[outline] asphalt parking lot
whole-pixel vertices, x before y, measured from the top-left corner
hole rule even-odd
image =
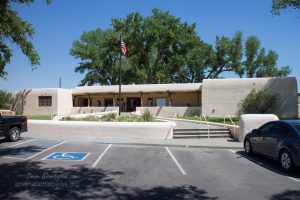
[[[94,142],[76,142],[27,138],[23,138],[15,143],[9,143],[4,140],[0,142],[0,174],[1,178],[0,187],[0,199],[120,199],[124,200],[131,199],[261,199],[275,200],[280,199],[300,199],[300,174],[299,169],[287,174],[274,162],[258,156],[247,157],[242,150],[230,149],[188,148],[156,146],[109,144]]]

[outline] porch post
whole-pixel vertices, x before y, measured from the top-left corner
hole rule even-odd
[[[168,106],[171,107],[172,105],[171,92],[168,91]]]

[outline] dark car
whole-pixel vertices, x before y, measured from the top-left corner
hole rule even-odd
[[[0,136],[8,138],[9,140],[14,142],[15,141],[19,140],[21,132],[23,132],[27,131],[27,117],[25,116],[2,116],[0,113]]]
[[[268,157],[275,160],[279,161],[284,170],[290,170],[296,166],[300,166],[300,120],[285,120],[281,121],[275,121],[269,122],[261,126],[260,128],[252,130],[252,132],[246,135],[244,141],[244,149],[247,154],[258,153]]]

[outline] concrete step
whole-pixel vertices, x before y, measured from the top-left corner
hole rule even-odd
[[[231,135],[229,130],[227,129],[189,129],[174,129],[173,132],[173,138],[182,138],[180,139],[187,138],[209,138],[207,137],[213,138],[230,137]]]
[[[211,135],[212,134],[227,133],[230,134],[230,131],[228,130],[216,130],[212,131],[212,130],[207,131],[209,130],[201,131],[192,130],[186,131],[175,131],[174,129],[173,134],[176,135],[180,135],[184,134],[182,135],[191,134],[208,134],[208,131]]]
[[[207,137],[214,138],[225,138],[230,137],[230,134],[215,134],[211,135],[206,134],[202,135],[173,135],[173,138],[176,139],[182,139],[197,138],[209,138]]]

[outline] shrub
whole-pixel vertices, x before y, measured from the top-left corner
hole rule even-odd
[[[185,115],[183,116],[191,117],[200,116],[200,111],[198,109],[194,109],[192,110],[188,113]]]
[[[64,121],[100,121],[100,118],[96,116],[90,115],[85,117],[80,118],[72,117],[68,116],[61,119]]]
[[[142,117],[134,116],[129,116],[123,115],[125,116],[120,116],[117,118],[119,122],[138,122],[142,121],[141,118]]]
[[[148,109],[142,114],[141,119],[142,117],[142,121],[146,122],[150,122],[154,121],[154,120],[153,116],[152,116],[150,111]]]
[[[110,113],[106,115],[104,115],[101,117],[101,121],[115,121],[116,119],[116,114],[114,113]]]
[[[241,114],[272,114],[276,113],[278,101],[278,96],[273,94],[268,93],[266,90],[261,90],[257,92],[254,88],[242,101],[240,105],[239,112]]]
[[[11,104],[11,95],[12,97],[11,93],[8,92],[3,90],[0,90],[0,110],[1,108],[4,109],[9,109]]]

